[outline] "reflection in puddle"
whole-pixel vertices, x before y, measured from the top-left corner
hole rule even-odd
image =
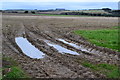
[[[38,58],[36,59],[43,58],[45,54],[44,53],[40,51],[35,47],[25,38],[21,37],[17,37],[16,39],[15,37],[15,40],[17,44],[21,49],[23,52],[23,53],[32,58]]]
[[[63,39],[58,39],[58,40],[63,42],[64,43],[72,46],[83,51],[89,52],[87,49],[83,48],[82,47],[77,45],[73,43],[68,42]]]
[[[74,51],[69,50],[59,45],[52,43],[47,40],[44,41],[50,46],[53,46],[55,48],[61,53],[67,53],[75,55],[79,55],[80,54]]]
[[[64,42],[62,43],[68,44],[76,48],[80,48],[81,47],[73,43],[68,42],[63,39],[59,39],[57,40]]]

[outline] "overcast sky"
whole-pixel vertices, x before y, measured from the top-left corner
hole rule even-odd
[[[2,0],[2,2],[118,2],[120,0]]]
[[[2,4],[1,3],[0,6],[2,5],[2,8],[1,6],[0,9],[52,9],[59,8],[63,8],[71,10],[75,10],[88,9],[97,9],[106,8],[106,7],[114,9],[118,9],[118,0],[2,0]]]

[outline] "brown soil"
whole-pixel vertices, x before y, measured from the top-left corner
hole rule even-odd
[[[106,63],[118,65],[118,52],[113,51],[109,49],[93,45],[83,38],[83,37],[75,35],[71,32],[74,30],[80,30],[85,29],[89,30],[94,29],[99,29],[110,28],[117,25],[118,20],[115,16],[114,18],[110,17],[65,17],[45,16],[37,16],[18,14],[11,15],[7,14],[3,14],[3,56],[8,56],[12,58],[17,61],[22,68],[24,70],[33,77],[42,78],[78,78],[76,77],[85,78],[99,78],[106,77],[106,76],[97,72],[94,72],[90,69],[81,65],[81,62],[86,61],[88,61],[94,64],[102,63]],[[33,45],[46,54],[46,57],[42,59],[33,59],[25,55],[15,42],[15,37],[20,37],[18,36],[23,36],[27,38]],[[55,43],[60,45],[70,50],[78,52],[81,55],[62,54],[55,49],[55,48],[48,45],[44,42],[44,40],[48,40]],[[61,38],[77,44],[82,46],[86,49],[90,50],[92,52],[87,52],[79,50],[74,47],[57,40],[55,39],[57,38]]]

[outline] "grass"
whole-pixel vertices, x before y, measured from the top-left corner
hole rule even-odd
[[[12,65],[7,65],[3,66],[6,68],[7,66],[8,68],[12,66],[18,66],[18,63],[11,58],[9,57],[3,57],[2,59],[3,61],[7,61]]]
[[[82,65],[91,69],[98,72],[103,74],[107,76],[107,78],[120,78],[120,71],[118,67],[118,66],[113,65],[109,64],[99,64],[95,65],[88,62],[83,62]]]
[[[120,26],[118,27],[119,26],[115,26],[110,29],[119,29],[120,27]]]
[[[0,80],[2,79],[2,68],[0,68]]]
[[[26,74],[21,70],[22,69],[16,66],[12,67],[11,68],[12,71],[8,73],[7,74],[4,78],[3,76],[4,80],[6,78],[24,78],[28,77],[24,75]]]
[[[84,37],[89,41],[92,43],[98,45],[96,46],[100,46],[110,48],[117,51],[120,51],[118,45],[118,30],[116,29],[102,29],[100,30],[78,30],[74,31],[75,34],[80,35]]]
[[[114,50],[118,50],[118,27],[114,27],[110,29],[93,30],[78,30],[74,31],[75,34],[80,35],[84,37],[89,41],[92,43],[98,45],[96,46],[100,46],[110,48]],[[91,69],[94,71],[96,71],[105,75],[109,78],[120,78],[120,70],[118,66],[113,65],[104,63],[102,64],[96,64],[96,65],[86,61],[85,61],[81,63],[83,64],[82,65]]]
[[[5,74],[5,77],[4,75],[3,80],[5,79],[12,78],[29,78],[27,74],[26,76],[26,73],[19,67],[17,62],[12,59],[8,57],[4,57],[3,60],[9,62],[10,64],[11,65],[7,65],[3,66],[2,70],[4,70],[8,68],[11,68],[11,71]]]

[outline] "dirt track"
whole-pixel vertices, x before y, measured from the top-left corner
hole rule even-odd
[[[25,15],[27,16],[19,15],[3,15],[3,56],[7,56],[11,57],[16,60],[25,71],[32,77],[36,77],[40,78],[42,77],[46,78],[48,77],[57,78],[59,77],[74,78],[78,77],[83,78],[92,78],[105,77],[105,75],[94,72],[88,68],[82,66],[81,63],[84,61],[88,61],[94,64],[101,63],[106,63],[118,65],[118,52],[113,51],[109,49],[96,46],[90,43],[82,37],[73,34],[72,32],[73,30],[84,29],[97,29],[110,28],[114,26],[117,26],[117,18],[93,17],[61,17],[39,16],[35,16]],[[33,59],[25,55],[15,42],[15,37],[26,37],[28,40],[30,42],[41,51],[45,53],[47,55],[42,59]],[[68,53],[64,54],[62,54],[57,50],[53,47],[49,46],[44,40],[48,40],[65,48],[76,52],[80,54],[81,55],[73,55]],[[59,39],[63,39],[69,42],[74,43],[80,46],[88,51],[88,52],[78,49],[61,41],[57,40]]]

